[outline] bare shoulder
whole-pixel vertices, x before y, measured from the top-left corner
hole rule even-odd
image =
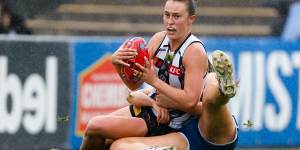
[[[196,64],[198,63],[202,65],[206,65],[207,62],[208,64],[208,60],[207,55],[205,49],[202,44],[198,42],[195,42],[193,43],[187,47],[187,48],[184,55],[183,59],[183,63],[186,64],[191,63]]]
[[[153,56],[155,52],[159,47],[162,41],[166,34],[165,31],[160,31],[162,32],[158,32],[153,35],[148,43],[148,45],[147,46],[151,57]]]
[[[193,43],[187,47],[185,54],[185,55],[189,56],[191,55],[195,55],[201,57],[207,57],[206,54],[205,48],[204,48],[202,44],[198,42],[195,42]]]

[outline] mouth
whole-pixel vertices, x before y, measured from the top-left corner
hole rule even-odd
[[[175,32],[177,30],[174,28],[168,27],[167,30],[169,32]]]

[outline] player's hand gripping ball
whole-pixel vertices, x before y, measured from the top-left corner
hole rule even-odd
[[[141,64],[139,65],[145,66],[145,61],[144,57],[147,57],[149,61],[149,54],[147,49],[146,46],[147,45],[145,40],[141,37],[135,37],[131,39],[125,44],[125,48],[127,48],[136,49],[138,54],[133,58],[124,61],[130,65],[130,67],[124,66],[121,67],[121,72],[124,78],[131,82],[133,82],[135,83],[139,81],[141,77],[141,76],[136,75],[134,74],[134,70],[140,71],[140,69],[134,64],[136,63]]]

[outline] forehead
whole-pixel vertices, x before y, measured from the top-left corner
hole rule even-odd
[[[164,11],[172,13],[182,13],[187,12],[187,7],[185,3],[183,2],[178,1],[168,0],[165,5],[164,10]]]

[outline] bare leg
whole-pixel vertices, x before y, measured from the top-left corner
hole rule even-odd
[[[146,124],[143,119],[139,118],[135,118],[131,116],[129,109],[129,107],[125,107],[110,114],[105,116],[97,116],[91,119],[88,124],[83,138],[83,142],[80,148],[80,150],[98,149],[100,150],[104,149],[105,141],[106,138],[115,140],[123,137],[127,137],[136,136],[136,137],[145,136],[147,132],[147,128]]]
[[[157,146],[163,146],[161,147],[168,146],[172,146],[176,147],[177,150],[187,150],[188,146],[188,144],[187,142],[180,133],[171,133],[164,135],[160,136],[148,137],[132,137],[124,138],[117,140],[111,145],[110,150],[142,150],[146,149],[150,147]]]
[[[225,144],[233,140],[235,136],[236,126],[235,128],[235,123],[229,110],[226,105],[230,98],[234,96],[236,92],[236,87],[233,76],[233,68],[232,64],[229,59],[229,57],[222,52],[218,51],[213,53],[213,65],[217,73],[212,73],[208,74],[207,78],[206,87],[204,90],[203,109],[202,114],[200,118],[199,125],[201,132],[204,137],[211,142],[218,144]]]
[[[212,73],[208,74],[207,79],[206,87],[204,90],[204,96],[202,105],[203,107],[202,112],[199,123],[199,126],[202,134],[207,140],[216,144],[225,144],[232,141],[234,139],[236,130],[235,123],[226,105],[230,98],[234,96],[236,92],[236,87],[233,76],[233,67],[228,57],[222,52],[219,52],[213,55],[217,58],[216,59],[214,65],[217,73]],[[171,145],[176,147],[179,150],[185,150],[188,148],[188,144],[184,137],[179,133],[172,133],[167,135],[152,137],[135,137],[119,139],[112,144],[111,150],[134,150],[145,149],[151,146],[167,146]]]

